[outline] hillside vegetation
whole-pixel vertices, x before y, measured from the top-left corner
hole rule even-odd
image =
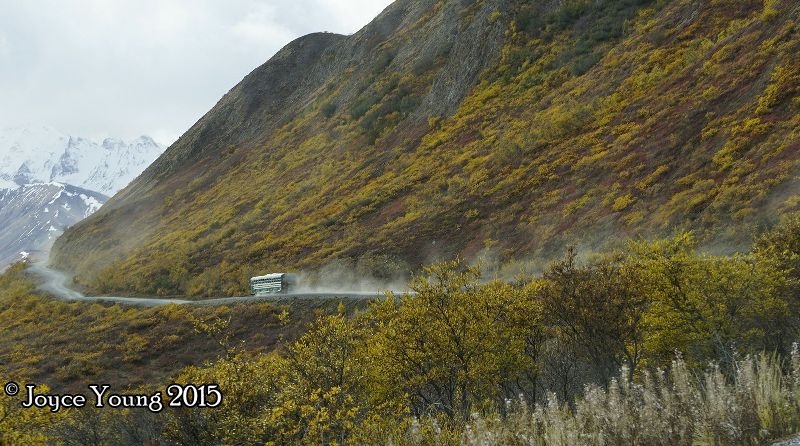
[[[40,435],[56,444],[169,445],[259,444],[276,445],[511,445],[706,446],[763,445],[800,430],[800,353],[794,341],[800,336],[800,215],[794,215],[758,239],[752,252],[727,256],[698,253],[690,233],[655,242],[629,242],[623,250],[606,253],[592,260],[578,261],[572,252],[549,265],[541,278],[522,277],[516,282],[482,281],[479,268],[456,261],[433,264],[411,282],[415,294],[389,295],[352,314],[344,307],[319,315],[304,333],[271,352],[259,349],[254,337],[239,344],[227,309],[216,310],[200,327],[223,350],[217,360],[189,365],[180,361],[160,372],[179,383],[217,383],[225,397],[217,409],[169,409],[155,416],[145,411],[73,410],[48,418],[6,402],[0,408],[0,441],[18,435]],[[19,318],[18,331],[35,326],[36,301],[6,310]],[[96,379],[129,367],[98,361]],[[0,292],[23,286],[13,272],[0,278]],[[89,352],[108,350],[94,341],[81,348]],[[122,325],[148,314],[133,309]],[[154,376],[148,388],[159,388],[168,378]],[[237,307],[231,313],[251,314],[259,307]],[[46,375],[40,378],[58,391],[59,383]],[[148,319],[177,308],[150,311]],[[166,329],[155,325],[152,335]]]
[[[356,35],[313,34],[291,43],[232,90],[153,165],[95,215],[67,231],[55,244],[54,264],[78,273],[77,280],[94,292],[211,295],[243,293],[247,277],[255,271],[309,269],[339,261],[381,278],[456,254],[469,259],[485,255],[505,265],[561,256],[565,245],[580,240],[582,249],[601,250],[629,237],[663,236],[692,229],[700,245],[720,253],[748,248],[754,230],[773,224],[782,213],[798,209],[798,172],[800,157],[800,8],[793,0],[579,0],[527,2],[512,0],[399,0]]]

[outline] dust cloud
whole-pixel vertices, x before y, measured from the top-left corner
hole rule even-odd
[[[349,292],[370,293],[390,291],[398,293],[408,291],[408,287],[411,276],[411,268],[404,262],[388,256],[378,255],[380,256],[362,256],[356,260],[348,259],[338,259],[314,270],[303,270],[296,272],[298,285],[296,289],[297,293],[345,293]]]

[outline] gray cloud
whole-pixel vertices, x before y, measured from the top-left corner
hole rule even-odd
[[[351,34],[367,23],[392,1],[383,0],[0,0],[0,127],[33,124],[46,124],[69,133],[96,138],[111,136],[131,138],[145,133],[164,143],[171,143],[243,77],[292,39],[311,32],[326,31]]]

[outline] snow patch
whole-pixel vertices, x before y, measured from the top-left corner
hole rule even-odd
[[[81,193],[81,197],[86,207],[85,216],[87,217],[95,212],[100,209],[103,204],[93,197],[88,197],[82,194]]]
[[[15,190],[20,186],[14,182],[0,177],[0,189],[13,190]]]

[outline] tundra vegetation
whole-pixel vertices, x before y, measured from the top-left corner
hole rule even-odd
[[[71,444],[326,444],[713,445],[758,445],[800,431],[800,352],[794,342],[800,335],[800,215],[794,214],[757,239],[751,252],[722,256],[698,252],[692,234],[684,233],[662,241],[629,241],[624,249],[582,258],[573,249],[536,277],[519,277],[511,282],[483,276],[479,267],[456,260],[428,266],[411,281],[415,294],[388,295],[359,308],[340,306],[317,312],[304,332],[285,338],[268,349],[255,337],[242,337],[233,318],[253,319],[263,312],[262,323],[291,327],[300,314],[259,307],[209,308],[167,307],[149,310],[58,302],[35,294],[20,265],[1,276],[3,347],[18,345],[11,364],[3,363],[3,377],[39,373],[37,381],[59,390],[72,376],[58,368],[42,372],[44,348],[60,349],[68,367],[86,357],[95,378],[151,369],[142,360],[156,365],[160,350],[140,347],[187,334],[182,321],[193,317],[193,331],[206,342],[177,339],[165,354],[190,346],[214,346],[190,362],[178,362],[145,383],[126,376],[130,388],[154,389],[168,382],[218,384],[226,396],[220,409],[169,409],[155,416],[144,411],[68,410],[56,416],[22,410],[5,399],[0,424],[4,442]],[[41,321],[54,319],[61,324],[85,322],[91,342],[76,353],[40,327]],[[107,345],[122,335],[114,327],[141,332],[112,347]],[[164,316],[173,321],[165,326],[157,322]],[[31,327],[41,330],[33,340]]]

